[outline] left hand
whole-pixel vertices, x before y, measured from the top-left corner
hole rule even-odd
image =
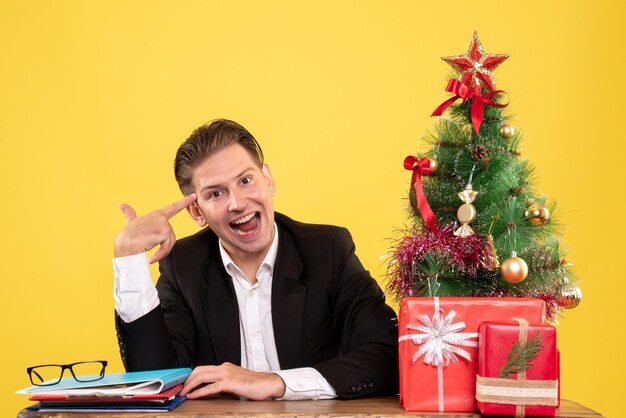
[[[287,387],[281,377],[274,373],[255,372],[226,362],[218,366],[199,366],[195,368],[186,380],[180,395],[185,396],[189,399],[194,399],[219,393],[229,393],[253,400],[264,400],[270,398],[279,398],[283,396]]]

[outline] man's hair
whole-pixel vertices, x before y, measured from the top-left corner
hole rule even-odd
[[[194,169],[210,156],[231,145],[238,144],[245,148],[261,168],[264,160],[262,149],[256,139],[244,127],[233,121],[225,119],[216,119],[210,123],[201,126],[194,131],[188,139],[183,142],[177,151],[174,163],[175,178],[183,194],[187,195],[193,193],[192,182],[192,174]]]

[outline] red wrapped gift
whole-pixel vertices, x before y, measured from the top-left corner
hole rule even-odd
[[[475,391],[478,351],[478,327],[483,322],[491,320],[510,320],[516,317],[526,319],[531,325],[542,325],[545,319],[545,303],[538,299],[512,298],[458,298],[450,297],[420,298],[416,297],[402,299],[399,317],[399,356],[400,378],[400,402],[406,411],[432,412],[430,411],[471,412],[476,410]]]
[[[477,406],[481,413],[487,415],[530,416],[554,416],[558,402],[558,362],[556,346],[556,329],[551,326],[531,326],[523,319],[511,322],[489,322],[481,324],[479,331],[479,342],[478,373],[476,385]]]
[[[556,366],[557,372],[557,376],[559,380],[558,385],[557,407],[557,408],[560,407],[560,399],[561,401],[560,394],[561,394],[560,389],[561,382],[560,377],[560,352],[557,348],[557,362]]]

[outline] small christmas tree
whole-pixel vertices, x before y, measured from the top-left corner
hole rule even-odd
[[[575,307],[582,297],[567,261],[561,255],[558,228],[553,215],[555,207],[538,194],[533,185],[533,167],[520,156],[521,135],[510,124],[503,112],[505,92],[496,89],[492,71],[510,55],[485,53],[475,32],[467,54],[442,58],[458,72],[445,89],[454,94],[434,111],[433,116],[440,116],[448,110],[450,117],[441,117],[435,127],[435,132],[424,138],[433,148],[420,157],[408,156],[405,161],[405,168],[413,172],[409,197],[414,226],[407,230],[394,248],[389,267],[390,280],[387,289],[399,299],[408,296],[448,296],[531,297],[545,299],[549,318],[555,321],[561,309]]]

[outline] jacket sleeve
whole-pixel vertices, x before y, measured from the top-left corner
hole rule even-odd
[[[345,399],[376,394],[397,394],[398,380],[398,344],[397,317],[393,309],[385,303],[385,297],[378,284],[365,269],[355,254],[355,246],[349,232],[341,227],[333,240],[333,259],[332,320],[334,333],[340,343],[342,356],[324,362],[314,366],[333,387],[341,398]]]
[[[165,258],[160,264],[160,277],[157,284],[157,288],[159,295],[160,305],[145,315],[132,322],[126,323],[116,313],[115,319],[118,342],[123,363],[127,371],[136,371],[182,367],[191,367],[191,360],[193,351],[195,335],[191,313],[173,279],[169,259]]]

